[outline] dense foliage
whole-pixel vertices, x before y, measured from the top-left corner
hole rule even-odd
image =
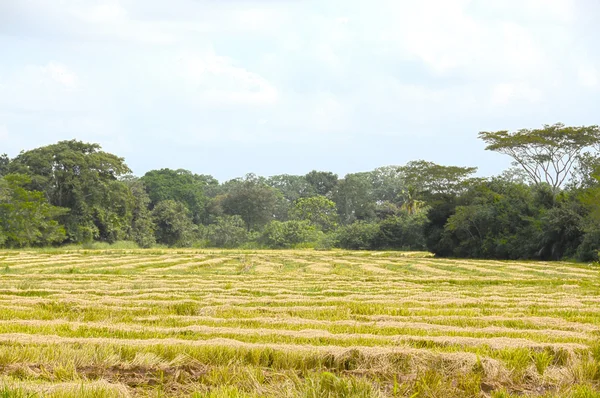
[[[158,244],[181,247],[186,246],[280,248],[300,247],[362,249],[428,250],[439,256],[473,257],[503,259],[562,259],[597,260],[600,241],[600,132],[597,126],[569,127],[557,124],[538,129],[479,133],[490,150],[509,155],[514,161],[514,166],[500,175],[488,178],[475,178],[476,167],[445,166],[421,160],[401,166],[386,166],[367,172],[349,174],[341,178],[332,172],[312,171],[305,175],[278,175],[266,178],[252,174],[221,183],[211,176],[184,170],[163,169],[150,171],[140,178],[133,176],[122,158],[102,151],[99,145],[67,141],[23,152],[13,159],[0,155],[0,247],[18,247],[129,240],[144,248]]]

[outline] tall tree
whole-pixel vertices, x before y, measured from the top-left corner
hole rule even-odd
[[[212,184],[216,181],[208,176],[196,175],[190,171],[181,169],[176,170],[166,169],[148,171],[141,179],[145,185],[149,196],[151,200],[151,208],[161,201],[170,200],[174,200],[186,205],[191,214],[193,220],[197,225],[202,221],[205,214],[206,198],[204,194],[205,185]]]
[[[165,244],[169,246],[180,247],[186,247],[192,245],[194,238],[194,234],[197,228],[193,223],[188,209],[183,203],[172,200],[165,200],[157,204],[152,211],[152,215],[156,228],[156,240],[158,243]]]
[[[281,175],[277,175],[270,177],[266,180],[267,185],[277,189],[281,192],[283,196],[290,204],[301,198],[307,197],[315,195],[315,192],[313,187],[307,180],[305,176],[283,174]]]
[[[337,211],[335,203],[323,196],[313,196],[315,197],[302,198],[298,199],[290,210],[290,217],[291,219],[308,221],[321,230],[326,232],[331,230],[337,225]]]
[[[477,171],[477,167],[445,166],[422,160],[412,161],[399,168],[399,171],[402,175],[406,190],[411,190],[412,194],[415,198],[424,194],[428,195],[437,194],[457,194],[464,191],[473,174]]]
[[[333,199],[336,204],[341,224],[350,224],[358,220],[368,221],[375,218],[376,202],[373,197],[373,192],[370,173],[355,173],[346,175],[344,179],[339,181],[333,194]]]
[[[596,126],[568,127],[561,123],[551,125],[545,125],[540,129],[522,129],[515,132],[504,131],[490,132],[480,132],[479,136],[487,145],[486,149],[509,155],[515,163],[522,167],[535,184],[547,183],[555,190],[562,186],[570,176],[580,157],[585,150],[600,144],[600,129]]]
[[[264,180],[253,174],[248,174],[242,179],[232,181],[228,183],[229,191],[220,201],[224,214],[235,215],[239,215],[245,222],[248,230],[258,229],[277,217],[283,197],[279,191],[267,185]]]
[[[130,172],[123,158],[104,152],[98,144],[91,144],[70,140],[20,153],[10,164],[11,171],[28,175],[32,181],[27,185],[27,189],[44,192],[51,205],[69,208],[70,212],[59,218],[66,229],[68,239],[73,242],[82,242],[94,239],[103,239],[112,240],[121,236],[126,228],[126,221],[129,217],[127,204],[130,199],[130,192],[117,180],[119,176]]]
[[[147,248],[152,246],[156,241],[154,234],[155,230],[155,226],[149,208],[150,200],[143,182],[138,177],[127,175],[120,180],[130,189],[133,201],[131,212],[131,219],[127,234],[127,238],[137,243],[140,247]]]
[[[318,171],[314,170],[310,172],[305,176],[307,181],[313,188],[314,192],[318,195],[329,197],[331,196],[338,182],[338,175],[331,172]]]
[[[402,195],[406,188],[406,184],[404,180],[404,175],[401,168],[397,166],[384,166],[371,171],[370,174],[372,181],[374,199],[380,202],[400,203]]]
[[[418,194],[417,189],[413,186],[412,186],[402,191],[401,195],[402,197],[402,204],[400,209],[405,211],[407,214],[412,215],[422,212],[426,209],[426,205],[424,201],[417,199]]]

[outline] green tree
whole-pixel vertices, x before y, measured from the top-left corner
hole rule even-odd
[[[130,193],[117,178],[122,175],[130,172],[123,159],[112,154],[103,152],[98,144],[90,144],[74,140],[61,142],[21,153],[10,164],[11,171],[28,175],[31,180],[26,189],[43,192],[50,203],[55,206],[69,208],[69,212],[60,217],[60,221],[65,227],[70,242],[83,242],[95,239],[114,240],[124,235],[130,215],[127,206],[130,201]]]
[[[306,180],[312,187],[315,194],[318,195],[329,197],[331,196],[338,182],[338,175],[331,172],[318,171],[314,170],[305,175]]]
[[[220,201],[224,214],[233,215],[239,215],[245,222],[248,230],[258,229],[275,219],[281,211],[280,207],[282,204],[283,198],[280,192],[266,184],[263,179],[259,178],[253,174],[248,174],[245,178],[233,181],[228,183],[229,191]]]
[[[401,195],[402,197],[402,204],[400,208],[408,214],[412,215],[420,213],[424,211],[426,207],[426,205],[424,201],[417,199],[418,194],[417,190],[413,185],[407,189],[402,191]]]
[[[207,201],[204,192],[206,185],[214,186],[216,180],[209,176],[197,175],[187,170],[182,170],[161,169],[147,172],[141,179],[145,186],[151,201],[151,209],[158,203],[167,200],[174,200],[185,204],[190,212],[194,223],[198,224],[204,220],[205,212],[205,208]]]
[[[436,194],[457,194],[463,192],[471,181],[473,174],[477,171],[477,167],[445,166],[422,160],[412,161],[399,168],[401,174],[404,181],[404,190],[411,190],[412,194],[415,199],[421,199]]]
[[[127,239],[136,242],[141,248],[148,248],[154,245],[156,241],[154,234],[155,226],[149,208],[150,200],[143,182],[139,178],[132,176],[124,176],[121,180],[129,189],[131,193],[133,202],[131,206],[131,219],[127,235]]]
[[[62,242],[65,238],[65,230],[55,219],[64,214],[69,210],[53,206],[48,203],[42,192],[25,190],[24,186],[31,182],[30,177],[23,175],[9,174],[0,178],[0,244],[10,247],[43,246]]]
[[[357,220],[369,221],[376,218],[376,202],[373,198],[373,193],[371,181],[369,173],[356,173],[346,175],[344,179],[339,181],[333,195],[333,199],[337,207],[341,224],[350,224]]]
[[[369,173],[372,181],[373,197],[378,202],[388,202],[398,204],[401,200],[402,194],[406,189],[403,172],[399,166],[387,166],[383,167],[380,167]]]
[[[288,203],[293,203],[298,199],[315,195],[314,188],[307,180],[305,176],[282,174],[284,175],[277,175],[270,177],[266,180],[266,184],[279,190]]]
[[[577,252],[577,258],[583,261],[598,261],[600,248],[600,170],[596,170],[591,176],[595,183],[591,183],[587,189],[578,192],[578,201],[586,208],[587,212],[581,223],[581,228],[584,234],[580,245]]]
[[[311,197],[298,199],[290,210],[290,218],[297,220],[306,220],[319,229],[326,232],[335,228],[337,224],[337,211],[335,202],[332,201],[323,196],[315,196]]]
[[[549,187],[532,187],[522,184],[517,184],[497,178],[495,178],[473,187],[459,199],[459,203],[454,212],[448,219],[441,239],[448,247],[448,255],[463,257],[511,259],[544,258],[550,259],[544,248],[552,245],[552,242],[542,240],[544,231],[542,218],[554,205],[554,195]]]
[[[245,223],[241,217],[237,215],[232,216],[227,216],[217,217],[215,223],[209,225],[206,229],[206,236],[211,246],[227,248],[234,248],[240,246],[248,240],[248,234]]]
[[[4,154],[0,155],[0,177],[5,175],[9,173],[10,158],[9,158],[7,154]]]
[[[513,159],[514,163],[522,167],[535,184],[547,183],[556,191],[572,174],[573,168],[577,166],[578,161],[585,150],[591,148],[600,143],[600,129],[596,126],[568,127],[561,123],[551,125],[545,125],[540,129],[522,129],[512,133],[508,131],[486,132],[480,132],[479,136],[487,145],[486,149],[508,155]]]
[[[573,195],[562,191],[555,199],[552,207],[542,210],[537,222],[539,226],[538,244],[539,246],[537,257],[544,259],[559,260],[566,258],[576,258],[578,248],[584,239],[585,229],[584,223],[588,215],[586,210],[582,203],[577,200]]]
[[[192,245],[196,229],[197,228],[192,221],[189,211],[183,203],[172,200],[166,200],[156,204],[152,211],[152,215],[156,229],[156,242],[174,247],[188,247]]]
[[[577,190],[577,189],[584,190],[596,187],[600,185],[600,183],[596,177],[600,174],[600,154],[591,152],[582,153],[578,158],[578,163],[572,168],[574,169],[572,178],[567,188]]]

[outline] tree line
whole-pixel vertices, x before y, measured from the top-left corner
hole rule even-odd
[[[600,132],[597,126],[568,127],[562,124],[513,131],[481,132],[479,136],[487,145],[487,149],[512,157],[513,166],[499,175],[487,178],[475,177],[477,167],[445,166],[422,160],[413,161],[401,166],[384,166],[368,172],[352,173],[341,177],[328,171],[312,171],[305,175],[279,175],[264,177],[253,174],[223,182],[217,181],[214,177],[185,170],[157,169],[138,177],[132,175],[123,158],[103,151],[100,145],[71,140],[22,152],[14,158],[0,155],[0,246],[10,248],[105,242],[131,241],[144,248],[159,245],[174,247],[280,248],[428,250],[439,256],[505,259],[577,259],[583,261],[597,260],[600,247]]]

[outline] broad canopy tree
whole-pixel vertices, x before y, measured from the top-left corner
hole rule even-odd
[[[410,190],[413,197],[425,195],[430,196],[436,194],[456,194],[464,191],[472,179],[473,174],[477,171],[477,167],[445,166],[422,160],[408,162],[405,166],[398,167],[404,181],[404,189],[403,193]]]
[[[150,205],[153,209],[159,202],[167,200],[174,200],[186,205],[191,214],[194,223],[198,224],[204,220],[205,212],[205,208],[207,201],[204,192],[206,185],[213,185],[215,180],[208,176],[197,175],[188,170],[180,169],[176,170],[168,169],[161,169],[147,172],[141,179],[145,186],[151,201]]]
[[[370,173],[365,172],[363,173],[354,173],[346,175],[343,179],[338,182],[332,197],[337,206],[340,222],[345,225],[350,224],[358,220],[367,221],[373,221],[376,217],[376,202],[373,195],[373,187]]]
[[[335,228],[337,224],[337,211],[335,203],[323,196],[315,196],[311,197],[298,199],[290,210],[290,219],[309,221],[314,226],[323,231],[327,232]]]
[[[487,145],[486,149],[509,155],[527,174],[536,185],[547,183],[555,191],[564,184],[571,175],[573,170],[583,153],[588,149],[600,146],[600,129],[596,126],[568,127],[561,123],[551,125],[545,125],[540,129],[522,129],[515,132],[504,131],[490,132],[480,132],[479,136]]]
[[[329,197],[331,196],[338,182],[338,175],[331,172],[327,172],[314,170],[305,175],[306,181],[311,185],[313,189],[315,194],[318,195]]]
[[[29,176],[30,181],[25,187],[30,190],[44,192],[49,203],[55,206],[71,209],[60,217],[60,222],[65,226],[68,240],[72,242],[83,242],[99,239],[114,240],[122,237],[127,228],[126,224],[129,216],[127,203],[131,200],[130,191],[123,188],[122,183],[117,180],[119,176],[130,172],[123,158],[104,152],[98,144],[89,144],[74,140],[70,140],[23,152],[10,162],[9,171]]]
[[[228,182],[228,191],[220,200],[220,206],[224,214],[233,215],[238,215],[243,219],[246,224],[248,231],[260,228],[277,218],[284,199],[281,192],[267,185],[264,179],[260,178],[253,174],[248,174],[242,179],[238,179]]]
[[[371,181],[373,188],[374,199],[380,202],[390,202],[396,204],[400,203],[402,194],[407,188],[404,174],[399,166],[383,166],[385,167],[380,167],[370,172]]]
[[[286,174],[270,176],[266,181],[266,184],[280,191],[285,199],[290,203],[292,203],[299,199],[316,195],[314,188],[307,180],[305,176],[299,176]]]

